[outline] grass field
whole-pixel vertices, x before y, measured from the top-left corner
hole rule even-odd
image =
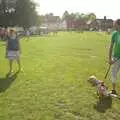
[[[56,35],[52,35],[48,37],[31,37],[27,42],[26,38],[22,38],[21,41],[22,52],[21,59],[23,69],[20,73],[16,74],[12,80],[5,77],[8,71],[8,62],[5,58],[5,48],[2,41],[0,44],[0,120],[120,120],[120,100],[114,98],[111,100],[109,99],[104,102],[106,104],[100,105],[98,102],[98,98],[96,94],[96,89],[90,85],[87,81],[88,77],[93,74],[97,76],[99,79],[103,79],[111,90],[111,81],[109,80],[110,74],[105,81],[104,78],[105,74],[108,67],[107,60],[108,62],[108,48],[110,41],[111,36],[104,33],[100,33],[90,32],[79,33],[71,32],[72,33],[65,32],[61,32]],[[18,67],[14,63],[14,72],[16,72]],[[118,93],[120,90],[120,83],[117,87]]]

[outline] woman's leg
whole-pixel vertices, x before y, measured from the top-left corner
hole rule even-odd
[[[20,58],[16,59],[18,66],[18,71],[22,70],[21,69],[21,65]]]
[[[13,61],[11,58],[9,61],[9,73],[13,72],[12,71],[12,67]]]

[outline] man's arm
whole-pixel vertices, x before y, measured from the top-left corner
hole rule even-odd
[[[112,54],[114,43],[115,42],[111,42],[109,50],[109,63],[110,65],[114,63],[114,60],[112,58]]]

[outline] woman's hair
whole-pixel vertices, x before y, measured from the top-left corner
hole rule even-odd
[[[9,29],[9,34],[13,34],[11,33],[17,34],[15,30],[11,29]]]
[[[16,31],[12,29],[11,29],[8,31],[11,33]]]

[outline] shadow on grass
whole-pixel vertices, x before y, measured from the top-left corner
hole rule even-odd
[[[107,97],[107,98],[102,99],[102,101],[97,101],[97,103],[94,107],[98,112],[102,112],[102,113],[106,112],[106,110],[112,107],[112,98],[111,97]]]
[[[19,72],[16,72],[16,73],[11,76],[13,77],[8,77],[8,76],[7,74],[4,78],[0,78],[0,92],[5,92],[10,86],[14,81],[16,79]]]

